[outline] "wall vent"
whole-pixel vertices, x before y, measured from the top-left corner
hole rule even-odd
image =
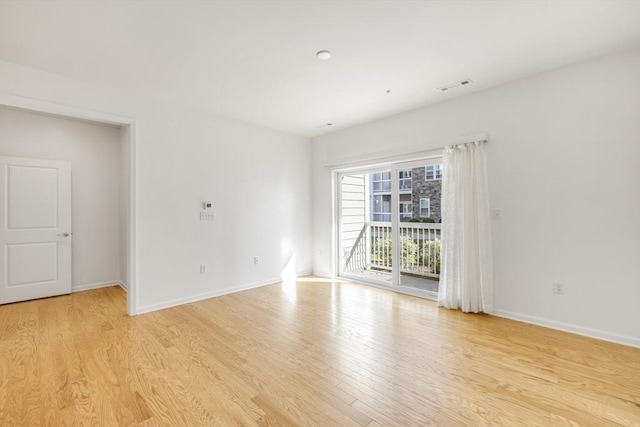
[[[460,81],[455,82],[438,88],[438,91],[445,92],[450,90],[456,88],[468,85],[474,82],[470,79],[468,78]]]

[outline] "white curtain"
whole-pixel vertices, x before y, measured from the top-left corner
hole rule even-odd
[[[493,284],[488,185],[486,168],[485,141],[479,141],[446,147],[444,155],[442,189],[442,240],[441,275],[437,305],[452,309],[460,309],[465,312],[480,312],[491,313],[493,309]]]

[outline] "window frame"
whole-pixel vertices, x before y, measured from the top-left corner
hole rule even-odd
[[[411,191],[413,183],[412,169],[408,169],[404,170],[399,170],[398,173],[398,186],[400,191]],[[408,182],[408,187],[407,185],[403,186],[403,182],[406,183]]]
[[[413,218],[413,202],[411,201],[401,201],[400,200],[398,209],[399,208],[398,212],[399,216],[399,220],[403,220],[402,216],[405,215],[409,215],[409,219]],[[405,206],[404,211],[403,210],[402,206]]]
[[[421,197],[419,203],[419,214],[420,218],[429,218],[430,216],[430,199],[429,197],[425,198]],[[427,215],[423,215],[423,209],[425,209],[423,206],[423,201],[426,201],[427,206],[426,207],[427,211]]]
[[[431,181],[442,180],[443,166],[441,163],[440,164],[436,164],[428,165],[425,166],[425,181]],[[431,175],[429,171],[431,168]],[[432,176],[431,178],[428,176]]]

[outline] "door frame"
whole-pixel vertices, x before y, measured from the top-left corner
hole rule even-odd
[[[137,314],[138,277],[137,260],[137,193],[137,121],[131,118],[113,115],[81,108],[72,107],[60,104],[23,97],[0,92],[0,106],[2,106],[70,118],[86,120],[105,124],[114,125],[124,128],[129,128],[129,156],[130,160],[129,169],[130,174],[129,191],[129,219],[128,265],[127,290],[127,314],[132,316]]]
[[[335,193],[335,205],[334,214],[336,218],[336,229],[334,255],[333,257],[335,267],[334,276],[340,277],[349,280],[357,281],[363,279],[359,276],[343,272],[342,269],[343,265],[342,231],[342,182],[341,177],[353,174],[370,174],[384,172],[391,172],[390,165],[375,165],[370,167],[364,167],[353,169],[335,171],[335,180],[336,184]],[[385,283],[374,279],[366,280],[367,284],[386,289],[393,289],[393,286],[389,286]],[[369,195],[365,194],[365,204],[369,207],[364,209],[369,215],[372,209],[369,205],[370,201],[366,197]],[[391,208],[393,213],[393,196],[391,196]]]
[[[341,271],[341,248],[340,237],[341,229],[340,225],[341,215],[341,176],[350,173],[372,173],[382,171],[391,171],[391,203],[392,241],[394,246],[392,264],[399,267],[399,206],[398,172],[412,167],[436,163],[436,159],[443,159],[443,149],[435,149],[430,151],[414,152],[405,156],[394,156],[377,158],[369,162],[365,161],[359,161],[351,164],[331,165],[332,179],[332,220],[334,231],[332,235],[332,278],[336,278],[364,283],[368,285],[424,298],[433,299],[438,298],[431,292],[400,285],[400,268],[392,268],[392,283],[390,287],[380,283],[349,275],[345,276]]]

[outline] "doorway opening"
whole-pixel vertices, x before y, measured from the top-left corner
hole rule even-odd
[[[338,276],[418,296],[436,299],[439,287],[440,265],[441,212],[442,156],[422,160],[397,162],[375,167],[366,167],[354,170],[336,172],[336,181],[337,255]]]
[[[87,126],[106,125],[116,133],[115,142],[120,144],[119,151],[120,173],[114,175],[102,174],[101,181],[112,180],[106,191],[117,192],[118,208],[107,211],[103,206],[92,205],[86,208],[88,216],[110,215],[112,220],[117,222],[121,231],[116,233],[120,236],[119,243],[115,243],[119,249],[117,253],[119,260],[111,260],[120,266],[117,281],[109,276],[104,284],[119,284],[127,291],[127,314],[136,315],[136,297],[137,293],[136,280],[136,144],[136,122],[132,119],[86,110],[0,93],[0,107],[27,115],[45,117],[49,120],[70,119],[76,123],[83,123]],[[67,153],[56,152],[56,145],[52,144],[48,155],[37,155],[31,156],[27,150],[17,152],[17,157],[49,158],[63,160]],[[87,285],[74,281],[74,291],[99,287],[103,283],[91,283]],[[45,153],[46,147],[40,142],[39,148],[33,152]],[[89,241],[89,244],[100,245],[106,243],[100,241]],[[94,191],[105,191],[99,185]],[[9,152],[3,155],[15,156],[16,150],[13,154]],[[85,194],[92,191],[87,188]],[[79,227],[75,220],[74,227]],[[70,235],[74,240],[76,236]],[[94,257],[95,261],[100,257]]]

